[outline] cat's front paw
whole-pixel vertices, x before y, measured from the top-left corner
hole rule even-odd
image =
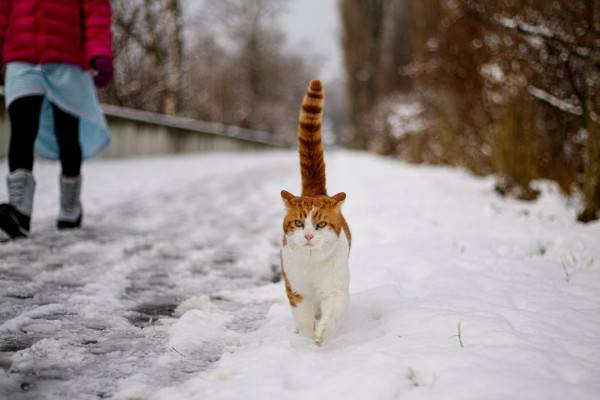
[[[330,324],[321,322],[312,336],[314,343],[320,346],[331,339],[333,328],[332,330]]]
[[[314,333],[314,329],[311,327],[299,327],[301,328],[297,328],[297,333],[302,336],[309,337],[307,338],[313,337]]]
[[[318,346],[321,346],[323,343],[323,337],[320,335],[317,335],[313,336],[313,338],[314,343]]]

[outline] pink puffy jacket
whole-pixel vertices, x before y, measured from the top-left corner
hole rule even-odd
[[[53,62],[73,64],[86,69],[91,67],[90,62],[97,57],[107,57],[112,59],[111,13],[110,0],[0,0],[0,46],[1,52],[0,65],[13,61],[23,61],[35,64],[43,64]]]

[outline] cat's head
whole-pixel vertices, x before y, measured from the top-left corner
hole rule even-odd
[[[330,197],[325,195],[313,197],[296,196],[284,190],[280,193],[286,208],[286,213],[283,224],[284,234],[284,243],[296,249],[302,248],[314,250],[326,250],[333,247],[337,242],[346,222],[340,210],[347,195],[342,192]]]

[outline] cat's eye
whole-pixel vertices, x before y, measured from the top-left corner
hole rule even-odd
[[[304,227],[304,223],[303,222],[299,220],[295,220],[294,222],[295,226],[300,228]]]
[[[322,221],[318,223],[316,227],[318,228],[316,229],[321,229],[325,227],[326,225],[327,227],[327,222],[323,221]]]

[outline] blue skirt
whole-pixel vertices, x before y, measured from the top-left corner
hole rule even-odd
[[[54,133],[54,117],[51,103],[55,105],[65,112],[75,116],[79,119],[79,139],[84,160],[98,155],[107,148],[110,143],[110,136],[105,118],[99,104],[91,75],[80,68],[69,64],[55,63],[36,65],[23,62],[12,62],[7,65],[5,81],[5,101],[7,109],[13,101],[22,97],[36,95],[44,96],[40,117],[40,123],[35,148],[36,153],[42,157],[52,159],[59,159],[59,149],[56,137]]]

